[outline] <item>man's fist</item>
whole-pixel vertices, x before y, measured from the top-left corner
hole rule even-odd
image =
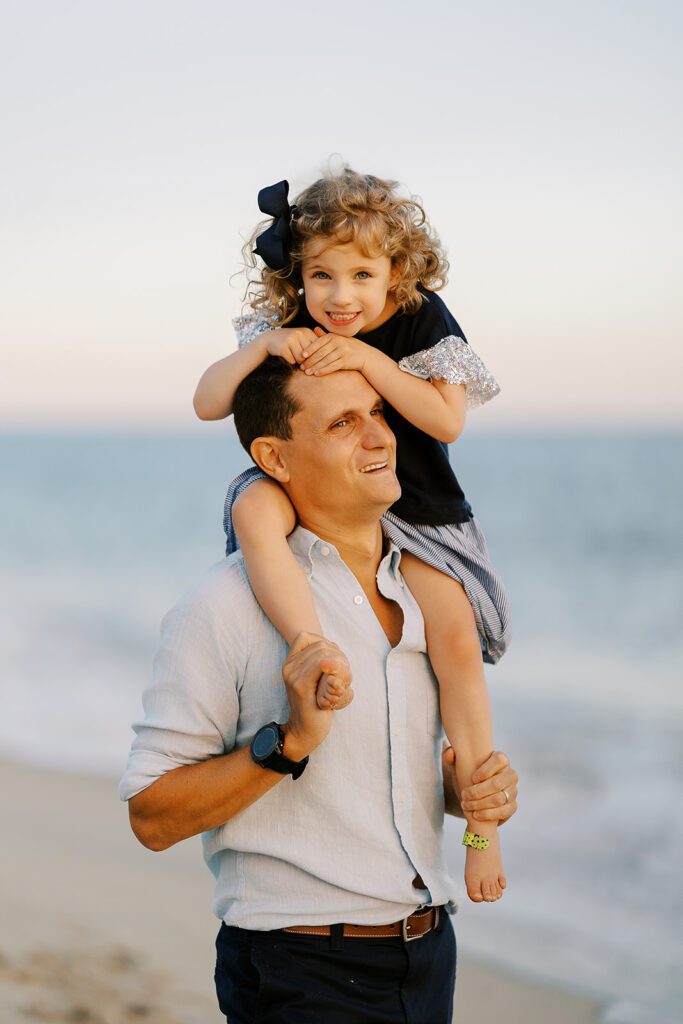
[[[282,673],[290,706],[290,718],[283,727],[286,735],[285,755],[297,761],[307,755],[324,740],[331,726],[332,714],[331,709],[321,709],[317,702],[318,685],[323,676],[328,675],[339,679],[345,690],[345,705],[353,698],[353,692],[350,688],[351,672],[349,661],[336,644],[323,638],[301,632],[294,642],[282,667]]]
[[[446,746],[443,752],[443,769],[447,795],[453,794],[460,808],[478,821],[493,821],[500,824],[512,816],[517,809],[518,775],[510,766],[508,758],[504,753],[496,751],[472,774],[473,783],[464,789],[458,798],[454,785],[455,779],[454,770],[456,755],[452,747]],[[457,806],[446,806],[449,811],[457,813]]]

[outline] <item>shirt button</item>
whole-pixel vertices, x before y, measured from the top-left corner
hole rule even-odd
[[[330,552],[330,548],[327,546],[322,546],[320,550],[322,555],[326,557],[329,556]]]
[[[363,602],[363,597],[360,595],[356,595],[354,598],[354,603],[357,605],[361,605]]]

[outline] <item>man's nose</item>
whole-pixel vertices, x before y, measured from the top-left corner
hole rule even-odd
[[[385,422],[375,417],[369,417],[366,423],[363,438],[363,443],[364,447],[370,449],[382,447],[389,448],[393,445],[394,440],[394,436],[392,432]]]

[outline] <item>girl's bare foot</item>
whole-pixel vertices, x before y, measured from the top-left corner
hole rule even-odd
[[[485,832],[490,844],[484,851],[467,846],[466,851],[465,879],[468,895],[475,902],[494,902],[501,897],[506,886],[506,880],[503,867],[497,828],[483,830],[480,825],[474,831],[481,836]]]

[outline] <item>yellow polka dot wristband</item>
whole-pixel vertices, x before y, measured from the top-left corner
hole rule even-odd
[[[472,832],[465,830],[461,845],[469,846],[475,849],[483,850],[489,847],[490,843],[489,839]]]

